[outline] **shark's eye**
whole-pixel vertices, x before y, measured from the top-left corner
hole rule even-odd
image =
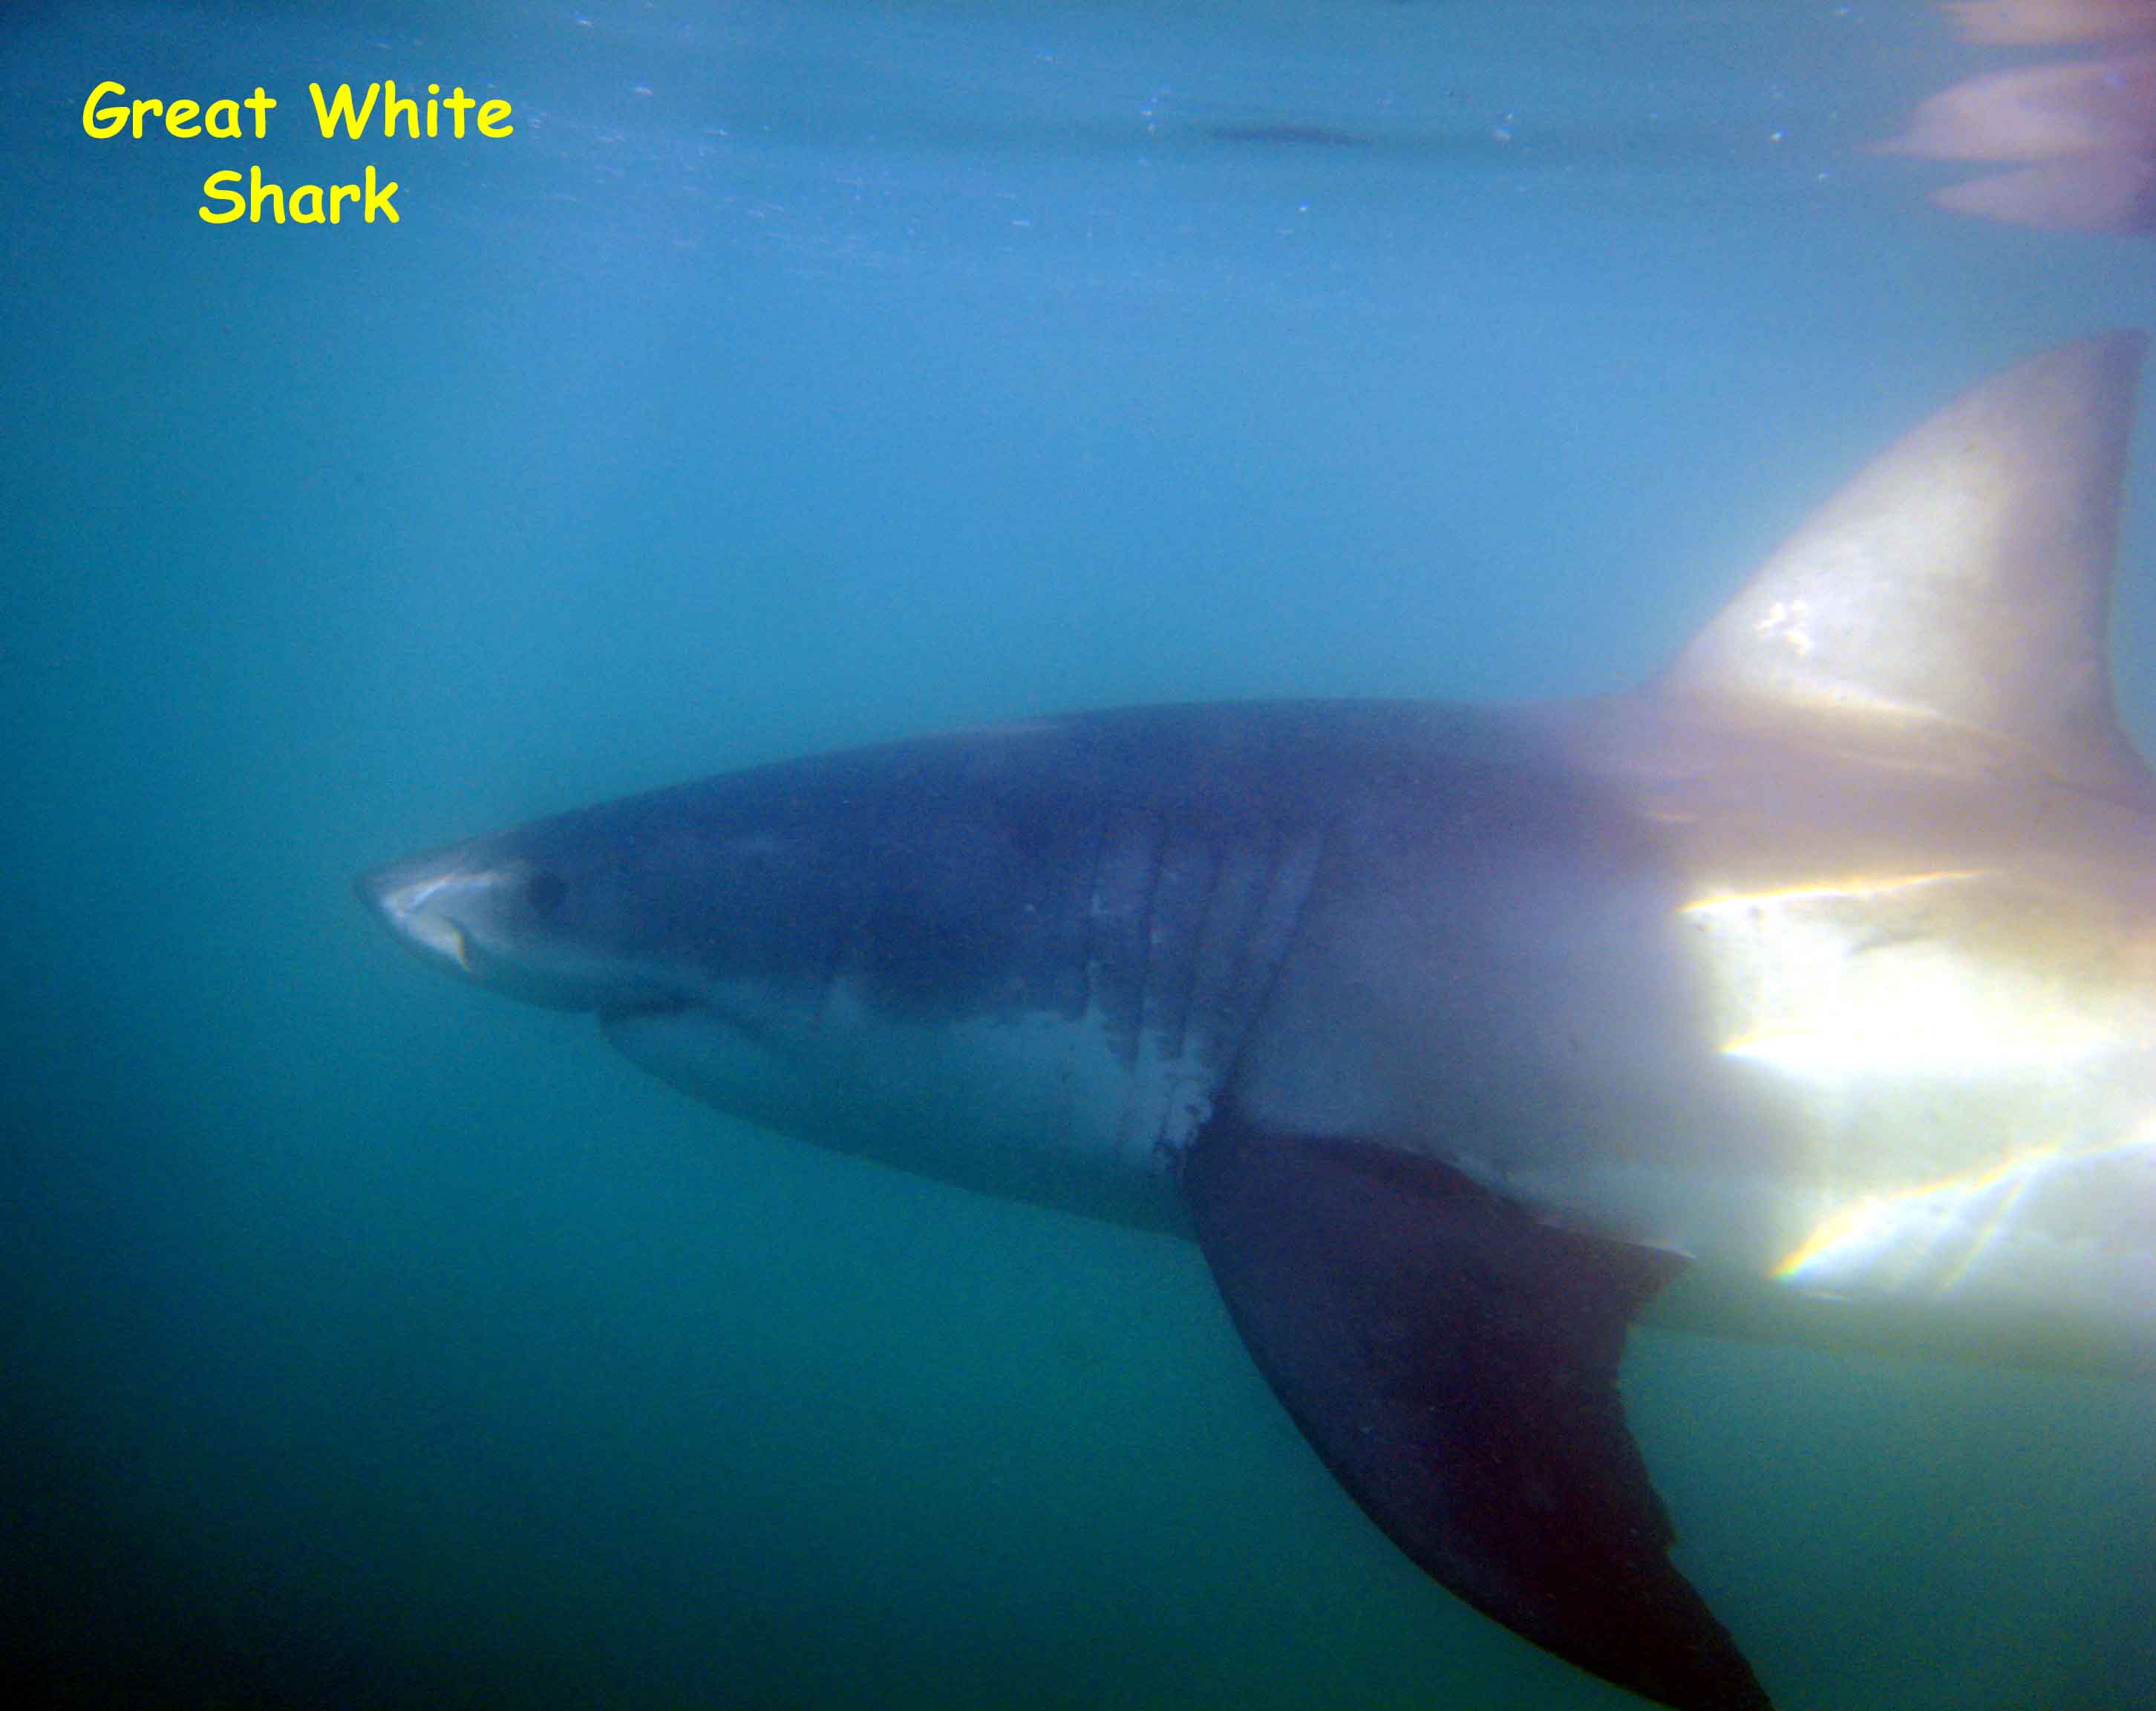
[[[550,917],[557,911],[565,897],[567,887],[559,876],[550,871],[542,869],[532,872],[526,881],[525,889],[526,901],[534,915],[542,919]]]

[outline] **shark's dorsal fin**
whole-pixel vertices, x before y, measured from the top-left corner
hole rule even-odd
[[[2156,787],[2115,725],[2107,660],[2107,609],[2134,388],[2145,338],[2123,331],[2057,347],[1979,384],[1876,459],[1783,545],[1658,681],[1661,693],[1711,704],[1740,722],[1798,725],[1837,745],[1964,749],[2002,765],[2025,764],[2087,787],[2149,795]]]

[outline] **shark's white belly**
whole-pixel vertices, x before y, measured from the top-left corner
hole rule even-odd
[[[1099,1010],[912,1022],[880,1010],[842,983],[813,1019],[762,1018],[747,1030],[727,1020],[724,1006],[629,1018],[608,1025],[608,1039],[635,1063],[697,1098],[781,1133],[973,1189],[1147,1227],[1179,1227],[1183,1217],[1173,1178],[1174,1159],[1207,1115],[1220,1070],[1200,1046],[1141,1030],[1135,1064],[1126,1062]]]

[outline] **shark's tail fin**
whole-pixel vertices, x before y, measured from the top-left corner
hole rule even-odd
[[[2135,383],[2146,341],[2141,333],[2120,331],[2052,349],[1978,385],[1875,460],[1785,543],[1659,680],[1660,692],[1712,704],[1733,721],[1810,727],[1821,740],[1858,746],[1901,745],[2041,769],[2082,787],[2156,801],[2156,784],[2116,727],[2107,660],[2107,610]]]

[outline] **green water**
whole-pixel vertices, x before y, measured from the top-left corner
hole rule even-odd
[[[7,88],[0,614],[5,1105],[0,1107],[0,1661],[54,1700],[89,1704],[1582,1708],[1633,1703],[1475,1617],[1404,1562],[1328,1481],[1245,1359],[1194,1251],[819,1156],[693,1108],[608,1055],[584,1020],[518,1009],[427,976],[364,919],[348,888],[361,866],[503,822],[756,759],[977,722],[1126,701],[1314,693],[1519,697],[1616,687],[1655,669],[1810,504],[1961,384],[2064,337],[2156,317],[2148,239],[2016,231],[1928,209],[1942,169],[1857,153],[1924,94],[1996,64],[1922,8],[1651,4],[644,5],[20,6],[0,19]],[[2151,1386],[1640,1335],[1626,1391],[1697,1580],[1786,1707],[2070,1711],[2156,1703]],[[325,143],[306,131],[307,81],[454,81],[511,100],[518,131],[502,142]],[[401,224],[210,228],[194,214],[206,173],[254,162],[291,182],[394,163]],[[100,78],[165,97],[276,93],[281,128],[261,144],[85,137],[81,102]],[[2156,436],[2143,424],[2117,617],[2123,715],[2156,748]]]

